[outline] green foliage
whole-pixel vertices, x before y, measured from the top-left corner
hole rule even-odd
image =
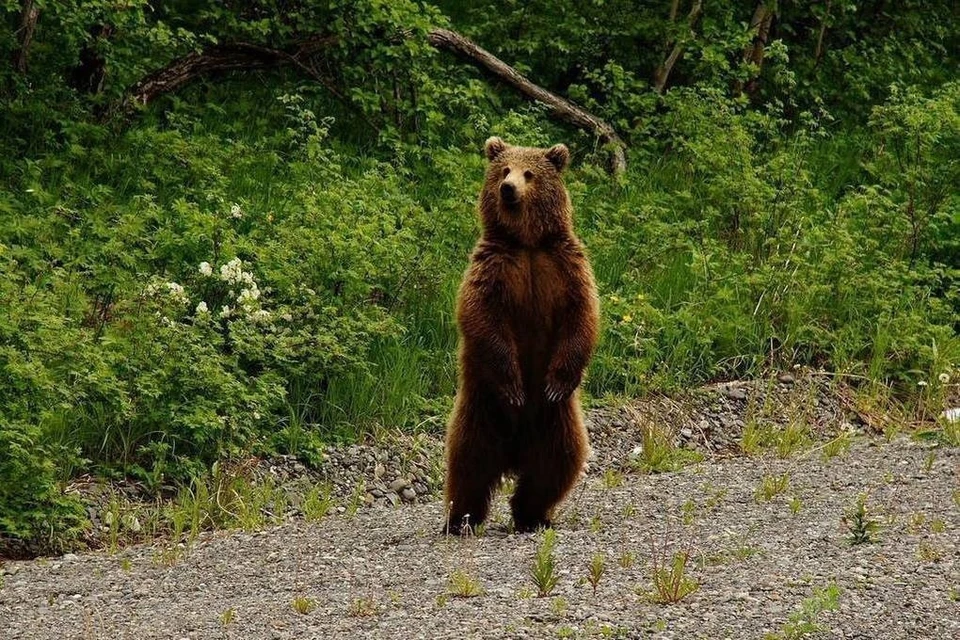
[[[839,607],[839,598],[841,591],[837,585],[832,583],[823,589],[815,589],[811,597],[804,599],[799,610],[790,614],[788,622],[784,624],[781,632],[777,634],[770,634],[766,636],[767,640],[797,640],[823,631],[822,627],[817,621],[820,614],[826,611],[836,611]]]

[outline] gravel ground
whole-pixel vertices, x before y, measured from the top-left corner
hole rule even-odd
[[[902,437],[890,443],[862,435],[845,454],[826,460],[816,449],[787,459],[712,456],[679,472],[653,475],[592,473],[557,517],[556,587],[550,597],[538,597],[529,572],[541,536],[506,533],[507,509],[501,496],[491,527],[478,538],[446,538],[436,534],[443,517],[441,503],[418,499],[413,504],[374,505],[353,515],[337,514],[315,524],[296,521],[255,533],[231,532],[206,535],[188,549],[138,545],[114,555],[93,553],[6,564],[0,574],[0,638],[548,638],[552,637],[757,638],[779,632],[817,591],[834,584],[840,589],[839,608],[810,614],[819,630],[791,637],[960,639],[960,448],[928,449]],[[690,550],[689,575],[700,587],[676,605],[655,604],[648,596],[653,558]],[[864,493],[869,517],[878,523],[877,542],[851,546],[843,517]],[[477,581],[483,595],[463,599],[452,594],[450,578],[459,571]],[[756,491],[766,477],[788,474],[789,487],[768,501],[758,500]],[[604,554],[606,569],[595,592],[584,582],[589,562],[596,553]],[[618,458],[604,443],[625,440],[598,433],[598,461]],[[295,598],[308,598],[314,609],[302,615],[293,609]]]

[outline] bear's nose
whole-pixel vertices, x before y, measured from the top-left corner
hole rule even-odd
[[[500,187],[500,192],[501,196],[504,200],[512,202],[516,200],[516,189],[514,185],[507,182],[503,182]]]

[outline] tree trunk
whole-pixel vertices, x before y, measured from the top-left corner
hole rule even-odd
[[[79,91],[90,94],[97,94],[102,90],[104,81],[106,77],[106,62],[101,55],[98,49],[98,45],[100,40],[109,38],[113,33],[114,27],[108,24],[92,26],[89,33],[90,39],[80,53],[79,62],[71,73],[70,84]]]
[[[816,45],[814,59],[814,69],[818,68],[822,59],[824,51],[823,45],[831,10],[831,0],[826,0],[825,13],[823,18],[822,18]]]
[[[745,91],[750,95],[754,94],[758,87],[760,71],[762,66],[765,48],[767,44],[774,15],[773,4],[768,0],[760,0],[754,12],[750,25],[750,31],[755,34],[751,45],[747,46],[743,53],[743,61],[756,67],[756,70],[750,79],[745,83],[738,81],[735,87],[735,94],[738,95]]]
[[[435,48],[452,52],[484,70],[493,76],[507,84],[529,99],[541,102],[549,107],[554,118],[590,132],[596,136],[603,144],[608,146],[610,154],[609,171],[617,176],[626,170],[625,145],[612,126],[565,99],[535,84],[520,74],[516,70],[466,38],[452,31],[444,29],[434,29],[427,34],[429,41]]]
[[[673,43],[672,49],[665,59],[657,68],[654,75],[654,87],[657,93],[663,93],[669,76],[676,62],[682,54],[686,44],[684,40],[680,39]],[[695,0],[688,17],[689,33],[692,34],[703,13],[703,9],[702,0]],[[675,2],[671,8],[671,22],[675,17],[678,3]]]
[[[19,45],[13,56],[13,64],[15,69],[21,74],[25,74],[27,69],[27,62],[29,49],[39,16],[40,8],[35,4],[34,0],[24,0],[21,11],[20,26],[18,30],[18,37]]]

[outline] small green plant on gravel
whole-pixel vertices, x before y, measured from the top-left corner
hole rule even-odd
[[[291,606],[298,614],[305,615],[313,611],[316,607],[316,602],[310,598],[302,595],[300,596],[296,596],[292,601]]]
[[[687,499],[681,507],[681,517],[684,525],[690,525],[694,523],[696,514],[696,503],[691,499]]]
[[[603,526],[603,522],[601,517],[598,513],[592,517],[589,526],[591,533],[598,533],[602,530]]]
[[[926,515],[921,512],[916,512],[911,514],[908,523],[908,531],[911,533],[918,533],[923,530],[926,523]]]
[[[952,497],[953,501],[956,506],[960,507],[960,489],[955,489],[952,493]]]
[[[225,610],[221,613],[220,620],[223,626],[228,626],[236,621],[236,612],[235,608],[231,607]]]
[[[469,598],[483,595],[484,591],[480,585],[477,579],[472,576],[462,569],[457,569],[450,577],[448,585],[448,593],[454,597],[463,598]]]
[[[637,512],[637,507],[632,503],[628,503],[623,509],[623,514],[624,518],[630,518],[635,516]]]
[[[551,609],[554,615],[558,617],[565,615],[569,608],[569,603],[563,596],[556,596],[551,603]]]
[[[948,594],[948,599],[954,602],[960,602],[960,588],[954,587],[950,587]]]
[[[793,515],[797,515],[802,508],[803,504],[801,498],[795,496],[790,499],[789,505],[789,509]]]
[[[788,621],[782,628],[780,633],[766,635],[766,640],[798,640],[823,631],[821,627],[816,620],[823,611],[833,611],[839,609],[839,598],[841,591],[837,585],[831,584],[822,589],[815,589],[813,595],[803,600],[800,609],[790,614]]]
[[[588,571],[587,580],[591,586],[595,597],[595,595],[599,584],[605,572],[605,556],[601,553],[594,553],[588,566]]]
[[[517,597],[522,600],[526,600],[530,599],[534,597],[535,593],[531,588],[525,586],[518,589]]]
[[[708,495],[704,505],[707,510],[712,510],[718,507],[726,497],[729,491],[728,489],[723,487],[717,488],[709,485],[704,489]]]
[[[626,569],[633,567],[635,563],[636,559],[636,553],[629,551],[625,551],[620,555],[618,559],[618,563],[621,568]]]
[[[332,497],[332,487],[328,484],[322,484],[311,487],[306,493],[303,498],[302,509],[305,519],[309,522],[315,522],[321,520],[330,510],[333,504]]]
[[[171,543],[162,547],[154,555],[154,561],[156,565],[167,567],[173,567],[185,557],[187,552],[187,545],[180,543]]]
[[[826,460],[830,460],[847,452],[852,444],[852,435],[849,431],[844,431],[823,445],[822,450],[822,457]]]
[[[363,504],[364,497],[366,493],[366,483],[364,479],[360,479],[357,483],[346,506],[346,514],[350,517],[355,516],[359,509]]]
[[[556,632],[558,638],[571,638],[575,637],[576,633],[575,629],[568,625],[564,625],[557,628]]]
[[[664,548],[659,550],[654,548],[651,560],[651,588],[642,592],[652,601],[659,604],[673,604],[679,602],[699,588],[699,583],[688,575],[688,568],[692,555],[688,549],[678,550],[671,554]]]
[[[866,495],[860,495],[855,505],[847,511],[842,520],[848,532],[848,541],[851,545],[868,544],[876,542],[881,523],[872,517],[866,506]]]
[[[943,552],[932,543],[925,541],[921,541],[918,546],[917,555],[920,560],[924,562],[939,562],[943,557]]]
[[[646,421],[641,421],[640,433],[641,437],[641,444],[631,463],[635,470],[644,473],[658,473],[675,471],[689,464],[703,461],[703,455],[696,451],[678,448],[674,443],[672,434],[667,430]]]
[[[946,525],[945,521],[941,518],[933,518],[930,522],[930,531],[933,533],[943,533],[946,529]]]
[[[447,593],[437,594],[435,601],[437,607],[442,608],[448,604],[450,596]]]
[[[122,571],[126,572],[130,572],[132,568],[132,561],[126,557],[121,559],[120,563],[120,567]]]
[[[369,596],[365,596],[354,599],[350,606],[349,613],[350,616],[359,618],[372,616],[376,614],[377,608],[375,600]]]
[[[758,486],[755,491],[755,501],[759,503],[762,502],[768,502],[778,495],[782,494],[788,489],[790,481],[789,474],[784,473],[779,475],[765,475]]]
[[[924,462],[922,466],[922,470],[924,474],[929,474],[936,460],[936,455],[934,451],[930,451],[925,458]]]
[[[603,477],[603,484],[604,488],[609,489],[615,488],[621,486],[623,482],[623,474],[616,470],[608,467],[604,472]]]
[[[537,588],[539,597],[548,596],[554,589],[558,581],[556,573],[556,563],[554,551],[556,543],[556,532],[551,528],[546,528],[541,535],[541,541],[537,550],[531,572],[534,583]]]

